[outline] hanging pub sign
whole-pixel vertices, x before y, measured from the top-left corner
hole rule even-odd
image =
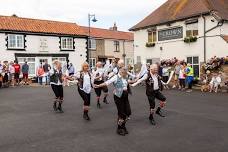
[[[183,38],[183,27],[177,27],[175,28],[162,30],[158,31],[158,41],[163,41],[167,40],[178,39]]]

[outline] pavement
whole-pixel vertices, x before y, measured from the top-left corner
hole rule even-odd
[[[198,91],[194,91],[191,93],[182,92],[175,90],[170,90],[162,92],[167,96],[167,106],[165,112],[166,118],[155,117],[157,124],[156,126],[151,126],[148,120],[148,104],[144,87],[139,87],[133,88],[133,96],[130,96],[132,111],[131,120],[126,124],[130,134],[123,137],[116,134],[116,117],[117,111],[111,94],[109,97],[110,104],[106,105],[102,104],[102,109],[97,109],[94,94],[92,96],[92,102],[90,114],[92,120],[87,122],[82,119],[82,102],[77,92],[76,87],[66,87],[64,90],[65,99],[64,104],[64,113],[62,114],[53,112],[52,107],[53,93],[49,87],[34,87],[26,86],[20,87],[0,89],[0,152],[127,152],[222,152],[228,152],[228,94],[202,93]]]

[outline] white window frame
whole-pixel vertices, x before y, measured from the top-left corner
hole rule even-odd
[[[11,49],[24,49],[25,48],[24,45],[24,35],[13,34],[9,34],[7,35],[8,37],[8,48]],[[16,42],[14,42],[15,44],[15,46],[10,46],[11,44],[11,40],[12,42],[11,38],[13,38],[10,36],[14,36],[14,40],[12,40]],[[18,40],[20,36],[21,38],[22,39],[20,43],[19,44]],[[21,47],[20,45],[21,42]]]
[[[196,38],[199,34],[199,25],[197,21],[196,23],[192,23],[186,24],[186,34],[185,32],[186,36],[187,37],[191,37],[196,36]],[[191,35],[190,33],[190,36],[187,36],[187,31],[190,31]],[[198,35],[194,35],[194,31],[198,31],[197,34]]]
[[[74,43],[74,39],[71,37],[61,37],[61,50],[73,50],[74,46],[73,47]],[[72,43],[71,45],[70,43],[70,39]],[[67,42],[64,42],[65,41]],[[67,44],[64,44],[65,43]]]
[[[94,50],[96,50],[96,39],[89,39],[89,49]]]
[[[200,73],[201,69],[200,64],[200,57],[196,55],[194,56],[186,56],[187,65],[188,64],[187,58],[189,58],[191,57],[192,59],[192,63],[188,63],[192,66],[190,67],[194,68],[194,64],[195,65],[199,67],[199,76],[198,76],[200,79]],[[197,64],[193,62],[193,58],[195,57],[198,57],[198,63]],[[196,77],[195,74],[194,77]],[[195,69],[193,69],[193,70],[194,70]],[[195,72],[194,71],[194,73],[195,73]]]
[[[89,64],[91,68],[95,68],[96,66],[96,58],[90,58],[89,60]]]

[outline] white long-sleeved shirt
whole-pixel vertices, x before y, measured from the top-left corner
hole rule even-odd
[[[153,81],[154,86],[153,84],[154,88],[152,89],[157,90],[159,89],[158,79],[158,75],[156,74],[151,74],[151,77]],[[135,86],[144,81],[147,79],[148,79],[148,74],[147,72],[144,76],[131,86]]]
[[[57,83],[53,82],[50,82],[50,84],[59,85],[64,85],[60,82],[59,78]],[[53,68],[48,72],[50,72],[50,76],[52,76],[54,73],[54,68]],[[55,69],[57,72],[57,73],[61,72],[59,70]]]
[[[113,77],[105,82],[106,85],[109,85],[113,83],[117,83],[118,77],[120,77],[123,83],[123,90],[127,90],[128,82],[126,78],[121,77],[121,75],[120,74],[113,76]]]
[[[91,79],[89,73],[87,72],[88,73],[83,73],[84,77],[83,78],[83,88],[79,88],[82,90],[86,93],[89,94],[90,93],[92,88],[91,85]],[[80,73],[82,72],[79,72],[75,74],[75,76],[78,80],[80,77]]]

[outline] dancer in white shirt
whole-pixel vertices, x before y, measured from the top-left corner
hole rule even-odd
[[[54,111],[58,111],[59,109],[59,112],[63,113],[62,107],[63,101],[63,82],[64,76],[62,72],[62,67],[60,62],[56,60],[56,61],[53,62],[54,68],[50,70],[50,81],[51,87],[56,97],[56,100],[54,102],[54,106],[53,104]],[[58,102],[58,106],[57,108],[57,104]]]
[[[106,75],[105,77],[105,69],[103,67],[101,62],[97,62],[96,67],[96,68],[93,75],[94,75],[94,84],[98,85],[104,83]],[[97,107],[100,108],[101,108],[100,101],[100,99],[102,91],[104,92],[104,96],[103,101],[105,104],[108,104],[107,98],[108,94],[108,88],[109,87],[105,86],[101,88],[95,88],[94,87],[97,98]]]
[[[83,107],[83,117],[84,119],[89,121],[90,119],[89,115],[88,114],[90,106],[91,95],[92,85],[92,77],[89,71],[89,64],[86,62],[82,64],[82,68],[80,72],[76,73],[76,75],[72,77],[68,77],[69,80],[72,80],[77,79],[78,81],[77,86],[78,84],[78,90],[79,94],[84,102]]]
[[[163,89],[162,82],[160,77],[158,74],[158,68],[156,64],[152,64],[150,67],[150,71],[146,74],[140,79],[135,83],[132,85],[133,87],[137,85],[143,81],[147,82],[146,83],[146,94],[148,98],[150,106],[150,112],[149,119],[152,125],[156,125],[153,114],[155,113],[162,117],[166,117],[162,114],[161,110],[165,105],[166,101],[166,97],[159,91]],[[155,100],[156,98],[160,100],[160,105],[155,112]]]

